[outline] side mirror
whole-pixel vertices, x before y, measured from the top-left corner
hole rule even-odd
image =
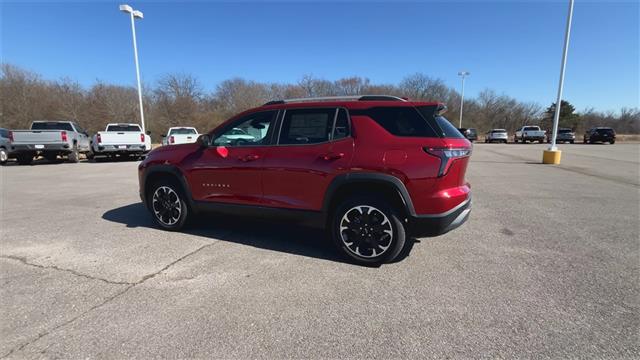
[[[166,134],[162,134],[161,137],[164,138],[166,137]]]
[[[199,136],[198,141],[201,147],[209,147],[210,143],[211,143],[211,139],[209,135],[210,134],[203,134]]]
[[[151,131],[146,131],[146,135],[150,136],[151,135]]]

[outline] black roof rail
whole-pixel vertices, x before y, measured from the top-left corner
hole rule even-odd
[[[357,95],[355,96],[336,96],[320,97],[300,98],[270,101],[262,105],[264,106],[291,103],[309,102],[330,101],[400,101],[405,102],[409,99],[388,95]]]
[[[409,99],[394,96],[386,95],[364,95],[359,98],[358,101],[406,101]]]
[[[272,100],[274,101],[270,101],[262,105],[262,106],[275,105],[279,104],[283,104],[286,102],[283,100]]]

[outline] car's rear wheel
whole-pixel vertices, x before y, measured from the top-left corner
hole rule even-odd
[[[154,183],[149,192],[148,199],[148,205],[155,222],[164,229],[174,231],[181,229],[185,224],[188,217],[189,211],[184,194],[181,188],[176,182],[169,179],[164,179]]]
[[[611,140],[610,143],[611,145],[615,144],[615,140]]]
[[[8,160],[8,153],[6,149],[4,148],[0,148],[0,165],[4,165]]]
[[[398,256],[404,246],[406,239],[406,230],[397,211],[383,199],[360,197],[352,197],[341,203],[334,214],[332,221],[332,237],[336,245],[347,258],[356,263],[364,265],[378,265],[391,261]]]
[[[77,163],[80,161],[79,156],[79,151],[77,147],[75,145],[68,155],[68,161],[72,163]]]

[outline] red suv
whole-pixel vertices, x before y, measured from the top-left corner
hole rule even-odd
[[[161,147],[152,151],[139,166],[140,197],[159,226],[167,230],[179,230],[194,213],[210,212],[280,218],[326,229],[342,252],[354,261],[363,264],[378,264],[393,260],[401,251],[408,237],[434,236],[445,233],[461,225],[469,216],[471,205],[470,185],[464,179],[472,145],[442,114],[447,107],[439,103],[417,102],[391,96],[360,96],[283,100],[270,102],[235,116],[207,134],[201,135],[196,143]]]

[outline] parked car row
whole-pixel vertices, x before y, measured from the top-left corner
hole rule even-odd
[[[51,162],[61,162],[66,161],[76,163],[80,161],[80,155],[84,155],[87,159],[124,157],[138,159],[144,157],[152,148],[150,133],[143,131],[140,125],[133,123],[109,123],[103,131],[98,132],[91,137],[76,121],[52,121],[46,120],[32,122],[29,130],[18,130],[0,129],[0,164],[4,164],[10,159],[16,159],[19,164],[28,165],[41,156]],[[163,137],[162,145],[175,145],[195,142],[200,134],[194,127],[171,127]]]
[[[16,130],[0,129],[0,162],[4,164],[11,158],[15,158],[19,164],[24,165],[32,164],[33,160],[41,156],[51,162],[61,162],[65,160],[75,163],[79,162],[81,154],[90,159],[96,156],[113,157],[117,155],[134,155],[139,157],[151,150],[151,138],[143,133],[139,125],[135,124],[108,124],[105,132],[99,132],[92,137],[77,123],[73,121],[45,121],[33,121],[29,130]]]
[[[539,126],[527,125],[516,131],[513,136],[513,142],[518,143],[537,142],[541,143],[545,142],[551,143],[551,131],[544,131]],[[583,143],[588,144],[600,142],[614,144],[616,137],[615,131],[609,127],[595,127],[586,131],[583,137]],[[508,143],[509,136],[507,130],[503,129],[492,129],[485,133],[484,138],[484,143]],[[557,132],[556,143],[575,143],[576,139],[576,134],[571,128],[559,128]],[[477,141],[478,137],[476,129],[470,128],[459,128],[458,130],[470,141]]]

